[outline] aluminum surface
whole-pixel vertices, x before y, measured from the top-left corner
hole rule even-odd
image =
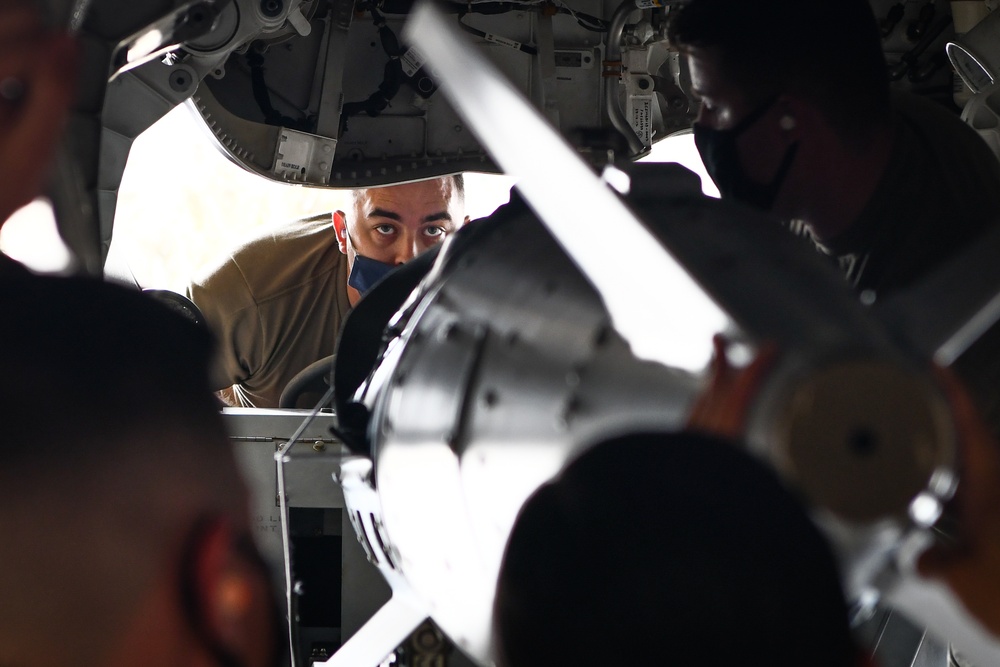
[[[487,220],[462,247],[452,247],[440,268],[440,283],[428,292],[400,335],[399,353],[386,354],[387,373],[373,406],[374,483],[380,502],[382,532],[390,548],[395,567],[438,624],[462,650],[483,663],[490,661],[490,613],[500,560],[514,519],[527,497],[587,446],[637,428],[677,429],[699,384],[698,376],[637,359],[613,329],[596,293],[534,217],[522,209],[521,214]]]
[[[429,3],[422,3],[413,13],[404,33],[410,40],[422,36],[427,42],[424,49],[427,60],[453,104],[505,172],[519,178],[517,186],[555,238],[597,290],[611,317],[611,322],[640,358],[658,361],[669,366],[699,370],[705,367],[711,355],[711,337],[728,326],[727,316],[634,215],[578,155],[486,58],[475,52]],[[607,249],[601,239],[613,223],[616,243],[629,250],[630,262],[616,264],[608,261]],[[687,313],[682,321],[672,315],[677,312]],[[664,334],[673,344],[663,345]],[[657,289],[669,284],[670,290]]]

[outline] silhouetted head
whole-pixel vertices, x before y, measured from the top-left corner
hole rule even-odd
[[[831,124],[839,129],[845,139],[864,140],[876,128],[888,125],[890,112],[888,75],[877,24],[869,0],[838,0],[835,4],[797,0],[689,0],[672,11],[668,32],[671,42],[687,54],[711,58],[716,69],[713,82],[735,89],[715,104],[729,104],[733,95],[745,97],[747,109],[775,96],[792,95],[807,99],[821,109]]]
[[[269,578],[251,542],[246,496],[206,373],[211,346],[209,332],[146,296],[92,279],[38,277],[25,273],[0,281],[0,423],[0,485],[7,495],[4,537],[0,542],[0,664],[33,667],[70,663],[77,665],[266,665],[277,649]]]
[[[730,444],[698,434],[633,434],[592,447],[526,503],[513,530],[501,570],[495,612],[497,645],[503,666],[647,664],[725,666],[754,663],[782,666],[848,667],[857,663],[836,563],[827,544],[795,497],[786,489],[770,469]]]

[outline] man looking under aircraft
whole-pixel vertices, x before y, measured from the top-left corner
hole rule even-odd
[[[723,196],[772,212],[798,230],[804,229],[822,251],[835,259],[866,304],[916,283],[1000,223],[1000,164],[979,136],[944,107],[913,95],[891,95],[878,27],[867,0],[843,0],[831,4],[793,0],[690,0],[673,15],[669,29],[672,41],[685,56],[690,69],[692,93],[701,105],[694,127],[696,143],[709,172]],[[1000,342],[983,340],[956,367],[1000,434]]]
[[[387,272],[440,242],[468,221],[464,213],[464,181],[462,174],[401,185],[355,190],[351,216],[339,211],[297,221],[254,240],[235,251],[226,262],[189,287],[188,292],[219,339],[220,347],[212,381],[227,404],[245,407],[277,407],[283,389],[305,367],[333,354],[342,320],[363,294]]]

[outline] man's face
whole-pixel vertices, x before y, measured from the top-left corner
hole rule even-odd
[[[685,51],[691,78],[691,91],[699,104],[699,110],[695,122],[707,127],[720,130],[731,129],[753,110],[753,102],[747,98],[744,92],[724,71],[720,54],[713,48],[686,47]]]
[[[788,96],[754,94],[752,86],[743,86],[725,70],[721,52],[714,48],[686,47],[685,52],[692,82],[691,93],[700,104],[696,124],[704,128],[720,131],[735,130],[735,150],[739,171],[749,184],[764,185],[777,182],[779,188],[782,179],[778,176],[791,144],[798,139],[791,131],[795,126],[794,116],[790,111]],[[772,209],[781,215],[781,196]]]
[[[349,275],[358,254],[391,265],[400,265],[440,242],[466,222],[462,199],[456,191],[452,177],[386,187],[365,189],[356,199],[352,214],[348,218],[345,225],[337,224],[337,231],[340,250],[347,255]],[[353,306],[361,295],[349,287],[349,297]]]

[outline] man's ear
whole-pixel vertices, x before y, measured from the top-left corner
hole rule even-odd
[[[791,143],[801,139],[804,124],[808,124],[814,111],[814,107],[797,95],[783,94],[778,99],[775,105],[778,112],[778,128],[784,141]]]
[[[466,215],[464,218],[462,225],[463,226],[467,225],[470,221],[471,220],[470,216]]]
[[[338,210],[333,212],[333,220],[339,248],[341,253],[347,255],[347,240],[346,217],[343,211]]]
[[[270,656],[276,639],[273,635],[273,630],[267,577],[238,551],[236,534],[228,520],[218,519],[206,524],[194,556],[194,577],[201,634],[208,643],[210,650],[238,658],[241,665],[260,664],[262,656]]]

